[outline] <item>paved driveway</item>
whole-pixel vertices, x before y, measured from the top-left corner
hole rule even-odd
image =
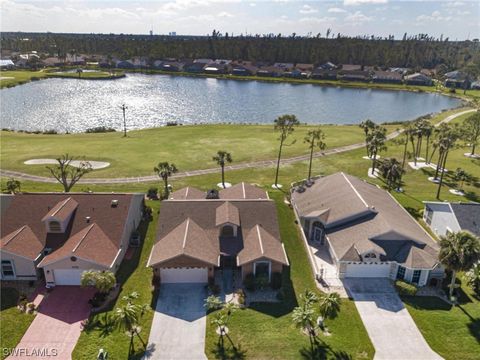
[[[344,284],[348,292],[354,299],[357,308],[375,349],[375,359],[380,360],[438,360],[442,358],[429,347],[419,330],[388,279],[363,278],[345,279]]]
[[[204,352],[205,344],[206,314],[204,306],[204,300],[207,296],[204,285],[200,284],[162,284],[157,302],[151,330],[145,359],[179,359],[186,360],[207,359]]]
[[[92,297],[94,291],[76,286],[58,286],[41,301],[39,308],[38,313],[16,348],[22,352],[16,353],[20,356],[10,356],[8,360],[42,359],[69,360],[80,335],[82,328],[82,322],[88,318],[90,311],[90,306],[87,301]],[[36,353],[36,357],[31,355]]]

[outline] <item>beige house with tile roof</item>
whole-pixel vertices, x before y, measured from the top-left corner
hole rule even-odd
[[[401,279],[421,286],[437,283],[444,275],[444,270],[438,260],[439,245],[391,195],[377,186],[366,182],[353,176],[342,173],[336,173],[328,176],[316,179],[311,187],[292,189],[292,203],[299,219],[307,241],[321,248],[327,249],[336,267],[338,278],[359,277],[387,277],[393,279]]]

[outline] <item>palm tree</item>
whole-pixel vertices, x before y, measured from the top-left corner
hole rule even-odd
[[[138,334],[139,332],[138,326],[139,314],[138,315],[139,309],[138,305],[128,303],[120,307],[116,308],[114,315],[114,320],[116,327],[120,329],[125,331],[130,338],[129,354],[135,352],[133,339],[136,334],[139,337],[143,344],[143,341]]]
[[[87,270],[82,273],[81,280],[81,286],[93,286],[101,293],[106,294],[114,287],[116,283],[116,279],[114,273],[110,271]]]
[[[377,156],[379,151],[385,151],[387,148],[385,144],[386,140],[387,140],[386,135],[387,129],[381,126],[377,126],[371,131],[367,137],[367,141],[368,151],[372,159],[372,175],[374,175],[377,161]]]
[[[6,183],[6,188],[5,190],[9,193],[14,194],[21,190],[21,182],[13,178],[10,178]]]
[[[283,144],[288,137],[294,130],[294,127],[298,126],[299,122],[295,115],[283,115],[278,117],[278,118],[274,120],[274,130],[280,132],[279,138],[278,139],[280,142],[278,156],[276,170],[274,187],[278,188],[278,179],[280,162],[283,146],[288,146],[294,144],[296,140],[293,140],[289,145]]]
[[[317,148],[320,150],[324,150],[326,147],[326,143],[322,141],[325,139],[325,135],[320,127],[319,128],[308,131],[307,135],[304,139],[304,143],[308,143],[309,145],[310,153],[309,164],[308,176],[307,178],[309,182],[311,178],[312,161],[314,149]]]
[[[160,162],[154,169],[158,176],[163,179],[164,183],[164,199],[168,199],[169,195],[169,191],[168,178],[173,174],[178,172],[178,170],[174,164],[170,164],[169,162]]]
[[[455,143],[459,136],[459,131],[457,127],[445,127],[440,134],[438,149],[439,147],[439,164],[437,164],[436,177],[438,176],[439,165],[441,172],[436,197],[438,200],[440,197],[440,193],[445,171],[446,162],[450,149],[454,147]]]
[[[394,158],[385,158],[380,164],[379,169],[382,176],[386,181],[388,186],[388,190],[391,190],[395,184],[399,189],[401,182],[402,176],[405,171],[402,167],[400,163]]]
[[[468,141],[471,147],[471,156],[475,155],[476,146],[480,140],[480,110],[476,110],[478,111],[466,119],[463,124],[464,128],[463,138]]]
[[[316,336],[315,331],[314,320],[314,316],[315,312],[311,303],[306,302],[301,306],[293,308],[292,316],[292,320],[295,326],[307,332],[310,338],[311,343],[312,342],[312,338]]]
[[[460,190],[464,190],[463,189],[464,182],[468,182],[472,177],[469,173],[464,170],[460,168],[457,168],[454,174],[454,177],[455,181],[459,181],[460,183]]]
[[[455,233],[450,232],[440,238],[440,247],[439,260],[446,268],[452,272],[452,278],[449,291],[450,298],[452,297],[455,286],[456,274],[459,271],[469,271],[480,259],[480,239],[468,231],[453,232]]]
[[[220,164],[221,169],[222,179],[222,185],[224,189],[225,187],[225,180],[224,171],[225,163],[230,163],[233,161],[230,153],[226,151],[222,150],[218,150],[216,156],[213,156],[213,161],[216,161],[219,166]]]
[[[341,300],[340,295],[335,292],[331,293],[325,293],[320,297],[319,302],[319,313],[320,311],[319,323],[323,325],[323,319],[331,319],[335,318],[340,310]]]
[[[365,140],[366,138],[365,144],[366,146],[367,156],[370,157],[369,149],[367,140],[370,132],[377,126],[376,123],[369,119],[367,119],[359,124],[359,127],[363,129],[365,134]]]

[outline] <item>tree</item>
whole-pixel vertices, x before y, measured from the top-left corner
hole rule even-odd
[[[395,185],[397,189],[400,187],[402,177],[405,171],[402,167],[400,163],[394,158],[385,158],[380,164],[379,168],[381,175],[387,183],[388,190],[391,190]]]
[[[440,135],[438,140],[439,158],[439,162],[436,169],[435,178],[437,178],[439,169],[440,169],[440,178],[437,191],[436,198],[439,199],[440,197],[440,193],[443,181],[448,154],[451,148],[455,147],[455,143],[459,136],[459,131],[457,127],[450,127],[445,124],[440,125],[445,125],[440,131]]]
[[[312,163],[314,149],[316,148],[320,150],[324,150],[326,147],[326,143],[322,141],[325,139],[325,135],[320,127],[319,128],[308,131],[307,135],[304,139],[304,143],[308,143],[309,145],[310,153],[309,164],[308,176],[307,178],[309,182],[311,178]]]
[[[237,350],[233,342],[228,334],[228,330],[227,326],[230,320],[232,314],[236,311],[237,307],[233,302],[224,302],[218,297],[213,295],[206,298],[204,306],[208,311],[212,311],[219,310],[212,320],[211,323],[216,326],[219,334],[219,344],[223,351],[224,347],[223,337],[226,336],[231,344],[235,352]]]
[[[330,293],[324,293],[320,296],[319,303],[319,310],[321,318],[319,318],[319,323],[323,324],[323,319],[331,319],[335,318],[340,310],[341,300],[340,295],[335,292]]]
[[[440,245],[439,260],[446,268],[452,272],[452,277],[449,292],[451,298],[455,287],[456,273],[460,271],[469,271],[480,259],[480,239],[471,233],[466,231],[460,231],[458,232],[450,232],[440,238]]]
[[[213,156],[213,161],[216,161],[217,164],[221,166],[222,183],[223,188],[225,188],[225,180],[224,171],[225,163],[230,163],[233,161],[230,153],[226,151],[222,150],[218,150],[220,151],[217,151],[217,155]]]
[[[371,131],[374,130],[377,125],[376,124],[376,123],[369,119],[367,119],[359,124],[359,127],[363,129],[365,134],[365,144],[368,158],[370,156],[368,144],[368,140],[367,140]]]
[[[127,135],[126,117],[126,110],[129,108],[124,104],[123,104],[119,107],[122,109],[123,115],[124,134],[124,137],[128,136]]]
[[[463,134],[462,138],[467,141],[468,141],[471,147],[471,156],[474,156],[475,154],[476,147],[480,141],[480,110],[476,110],[478,111],[464,120],[463,127]]]
[[[79,79],[80,78],[82,73],[83,73],[83,70],[80,68],[79,67],[76,71],[78,75]]]
[[[476,263],[465,275],[465,277],[467,281],[467,283],[474,291],[479,297],[480,295],[480,264]]]
[[[463,187],[464,183],[469,181],[473,178],[472,177],[469,173],[464,170],[460,168],[457,168],[455,171],[454,176],[454,180],[460,182],[460,190],[463,190]]]
[[[169,195],[169,191],[168,178],[173,174],[178,172],[178,170],[174,164],[170,164],[169,162],[160,162],[154,169],[158,176],[163,179],[164,183],[164,193],[163,197],[168,200]]]
[[[274,130],[280,133],[278,140],[280,141],[278,156],[276,169],[275,180],[274,186],[278,188],[278,178],[279,172],[280,162],[283,146],[287,146],[291,145],[296,142],[294,140],[289,144],[284,144],[289,135],[293,132],[295,127],[299,125],[299,122],[295,115],[283,115],[278,117],[278,118],[274,120]]]
[[[21,189],[21,182],[13,178],[10,178],[6,183],[6,188],[5,190],[9,193],[14,194],[20,191]]]
[[[109,292],[116,284],[116,279],[114,273],[110,271],[85,270],[87,271],[83,271],[81,278],[81,286],[94,286],[100,293],[105,294]]]
[[[387,139],[386,136],[387,128],[380,126],[376,126],[368,135],[366,139],[367,143],[368,152],[372,160],[372,175],[374,175],[377,161],[377,156],[380,151],[385,151],[387,148],[385,144]]]
[[[55,179],[63,186],[66,193],[70,192],[71,188],[86,174],[92,171],[92,167],[90,163],[84,160],[79,162],[78,165],[72,165],[72,161],[76,159],[67,153],[56,159],[59,165],[53,166],[48,166],[46,167],[50,172]]]
[[[408,122],[404,124],[403,134],[404,132],[405,136],[405,137],[401,144],[402,145],[404,146],[403,154],[402,167],[404,170],[406,161],[408,150],[407,152],[408,144],[409,142],[413,142],[414,140],[414,132],[412,124]]]

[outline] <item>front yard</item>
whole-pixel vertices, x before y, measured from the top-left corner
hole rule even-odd
[[[293,325],[291,313],[297,302],[298,298],[306,289],[317,290],[304,246],[300,239],[293,212],[283,201],[284,194],[280,192],[273,192],[269,195],[276,201],[282,239],[285,245],[290,263],[290,270],[286,272],[284,278],[285,300],[280,304],[257,304],[248,309],[236,311],[229,324],[231,339],[239,350],[236,358],[279,359],[312,358],[308,337],[304,335]],[[373,357],[374,350],[353,301],[342,299],[342,304],[339,316],[334,320],[326,323],[331,332],[331,336],[327,337],[321,336],[321,346],[320,353],[324,354],[323,358],[341,358],[368,359]],[[218,336],[215,332],[215,327],[210,322],[214,315],[210,314],[207,320],[206,353],[209,358],[220,358],[218,345]],[[232,355],[231,346],[225,343],[230,355]]]
[[[426,340],[434,351],[447,360],[454,360],[458,359],[467,360],[474,360],[479,359],[480,353],[480,299],[474,295],[470,288],[462,286],[463,294],[459,299],[460,304],[457,306],[452,306],[435,297],[405,297],[403,300],[407,308]]]
[[[0,312],[0,347],[3,349],[10,349],[16,346],[19,342],[35,317],[34,315],[20,312],[17,306],[19,294],[14,288],[1,288],[1,298],[0,303],[1,307]],[[6,353],[2,350],[0,357],[2,359],[6,358]]]

